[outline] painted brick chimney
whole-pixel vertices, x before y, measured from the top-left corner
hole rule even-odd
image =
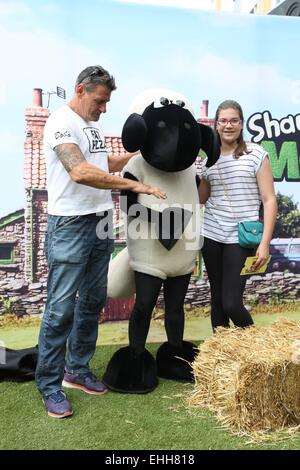
[[[197,120],[198,122],[211,127],[213,128],[214,126],[214,119],[208,117],[208,110],[209,100],[205,99],[206,100],[202,100],[202,103],[200,107],[200,116]]]
[[[33,105],[25,110],[26,132],[26,138],[24,148],[25,211],[24,218],[25,222],[24,231],[25,250],[24,269],[25,280],[31,285],[39,286],[46,281],[46,264],[43,252],[43,248],[47,219],[46,167],[43,144],[44,127],[47,119],[50,113],[48,109],[43,107],[42,98],[42,89],[36,87],[33,91]]]
[[[25,157],[24,167],[25,189],[46,189],[46,170],[43,145],[43,136],[45,123],[50,113],[48,109],[43,107],[42,102],[42,90],[36,87],[33,91],[33,102],[32,107],[26,108],[25,112],[26,126],[26,136],[24,157]]]
[[[209,100],[205,99],[206,100],[202,100],[202,103],[200,107],[200,116],[197,120],[198,123],[214,128],[214,119],[208,117],[208,110]],[[197,171],[200,177],[202,175],[203,167],[203,161],[199,156],[196,161],[196,165]]]
[[[202,104],[200,108],[200,118],[207,118],[208,116],[208,108],[209,100],[202,100]]]

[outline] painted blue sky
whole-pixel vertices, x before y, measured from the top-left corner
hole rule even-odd
[[[0,217],[23,206],[23,169],[24,111],[32,102],[32,89],[39,86],[45,92],[54,90],[58,85],[66,89],[68,99],[72,95],[75,78],[82,69],[89,65],[101,64],[115,76],[118,88],[113,94],[106,115],[101,118],[104,132],[119,134],[126,118],[131,101],[137,93],[147,88],[161,87],[174,89],[186,95],[193,104],[196,117],[200,116],[200,106],[203,99],[209,99],[209,114],[212,118],[218,104],[225,99],[232,98],[242,103],[246,117],[256,112],[270,110],[273,116],[279,119],[289,114],[299,114],[300,94],[300,64],[293,51],[300,38],[299,17],[288,17],[245,15],[133,4],[111,0],[60,0],[38,1],[34,0],[0,1],[0,31],[1,57],[0,94],[0,157],[2,161],[2,169],[0,193]],[[286,194],[294,194],[294,200],[300,202],[299,183],[281,183],[276,187]],[[53,111],[64,102],[52,95],[49,108]],[[48,101],[45,95],[44,104]]]

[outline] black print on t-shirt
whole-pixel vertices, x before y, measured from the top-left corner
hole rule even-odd
[[[71,137],[71,133],[67,130],[66,129],[62,129],[62,130],[56,132],[55,135],[55,139],[57,139],[67,137]]]
[[[83,129],[83,130],[87,137],[89,143],[89,147],[90,153],[94,153],[103,152],[105,149],[105,144],[101,137],[99,130],[96,128],[88,127]]]

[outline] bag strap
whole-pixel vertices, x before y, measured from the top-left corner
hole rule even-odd
[[[219,166],[220,158],[216,164],[220,180],[222,185],[227,199],[232,213],[237,223],[239,223],[239,221],[236,216],[231,204],[230,199],[227,192],[226,187],[223,181],[219,167]]]

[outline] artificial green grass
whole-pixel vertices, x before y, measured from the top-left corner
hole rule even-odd
[[[192,410],[186,407],[184,397],[192,390],[192,385],[161,379],[158,387],[151,393],[145,395],[121,394],[110,392],[102,396],[92,396],[78,390],[67,390],[68,397],[72,400],[74,411],[73,417],[59,420],[48,417],[36,388],[34,382],[18,383],[0,382],[0,414],[1,418],[0,437],[0,449],[21,450],[64,450],[68,449],[121,450],[175,450],[270,449],[296,449],[300,447],[300,437],[266,445],[247,445],[247,439],[234,436],[228,431],[221,428],[213,416],[207,412]],[[101,378],[107,363],[117,346],[99,346],[92,362],[92,370]],[[154,354],[158,346],[152,344],[148,347]]]
[[[280,449],[284,450],[300,448],[300,436],[292,439],[260,445],[247,444],[248,439],[234,436],[227,430],[222,429],[213,415],[205,411],[186,408],[184,397],[193,389],[191,385],[161,379],[158,387],[152,393],[144,395],[119,394],[111,392],[103,396],[91,396],[77,390],[66,390],[74,409],[74,417],[58,420],[48,417],[34,383],[16,383],[0,382],[0,449],[25,450],[93,449],[112,450],[187,450]],[[127,321],[106,323],[99,325],[99,345],[91,365],[97,376],[101,377],[110,358],[120,346],[104,344],[114,341],[127,344]],[[23,326],[25,327],[8,326],[0,329],[0,339],[8,347],[17,349],[33,346],[37,341],[39,326]],[[187,318],[185,334],[186,339],[202,340],[211,334],[210,319],[198,317]],[[277,314],[258,314],[253,317],[256,325],[266,325],[283,316],[300,322],[300,310]],[[164,322],[154,321],[151,325],[148,342],[155,341],[160,342],[165,340]],[[154,355],[158,344],[148,344],[148,348]]]

